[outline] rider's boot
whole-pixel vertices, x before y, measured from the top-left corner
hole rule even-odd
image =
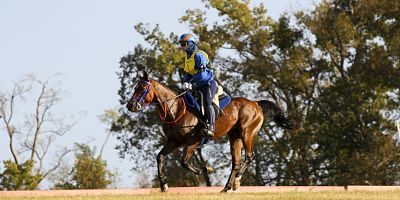
[[[214,137],[215,127],[215,114],[214,109],[212,105],[206,107],[207,109],[206,115],[207,119],[207,126],[205,131],[205,135],[208,137]]]
[[[208,137],[214,137],[215,127],[215,125],[213,124],[207,124],[207,128],[206,135]]]

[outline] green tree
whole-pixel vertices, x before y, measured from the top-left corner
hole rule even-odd
[[[397,99],[399,95],[399,54],[392,51],[398,48],[398,42],[392,34],[398,33],[399,15],[392,12],[399,12],[399,3],[395,1],[326,1],[318,6],[311,15],[299,14],[299,20],[317,37],[313,48],[320,52],[316,59],[314,77],[320,79],[316,93],[319,97],[312,100],[314,105],[307,120],[316,140],[320,172],[324,172],[318,181],[324,184],[342,185],[355,184],[393,185],[400,178],[398,173],[400,161],[399,149],[394,146],[392,140],[394,129],[392,114],[400,107]]]
[[[25,162],[19,165],[14,162],[10,160],[6,160],[4,163],[5,169],[0,175],[0,190],[31,190],[36,189],[42,178],[42,174],[35,174],[33,171],[34,164],[32,160],[28,160]]]
[[[393,118],[387,117],[399,107],[399,102],[395,100],[399,95],[399,79],[398,28],[398,2],[390,1],[326,1],[321,4],[309,15],[300,12],[296,15],[298,22],[293,26],[289,26],[289,17],[284,15],[276,22],[271,21],[265,14],[265,10],[262,5],[250,9],[247,1],[217,1],[207,1],[211,7],[215,7],[224,20],[222,24],[215,24],[210,30],[197,20],[205,17],[198,15],[194,17],[190,12],[183,19],[190,23],[194,31],[201,35],[211,35],[215,38],[223,38],[225,47],[236,50],[240,58],[223,60],[229,71],[238,72],[248,82],[258,82],[260,92],[265,91],[272,99],[283,104],[302,129],[296,131],[283,133],[271,127],[265,127],[260,135],[261,139],[256,148],[256,162],[253,170],[256,184],[270,183],[280,185],[341,184],[392,184],[399,179],[398,169],[399,159],[398,149],[393,145],[391,138],[394,131]],[[370,174],[375,171],[378,166],[381,173]],[[309,33],[317,39],[306,37]],[[267,179],[259,177],[268,173]]]
[[[199,34],[201,39],[210,35],[214,36],[205,41],[212,45],[221,44],[218,48],[223,49],[230,49],[234,55],[239,55],[234,58],[230,57],[218,58],[217,62],[221,65],[224,75],[219,77],[222,83],[232,90],[232,94],[236,96],[248,96],[248,88],[242,88],[243,80],[254,86],[258,86],[255,92],[272,99],[288,109],[290,117],[303,128],[307,112],[311,108],[306,97],[313,94],[314,83],[308,70],[313,61],[312,56],[313,52],[309,42],[304,39],[305,33],[298,27],[289,27],[289,17],[284,15],[276,22],[266,15],[264,4],[250,8],[249,1],[226,1],[212,0],[206,2],[210,7],[215,8],[223,20],[222,23],[215,23],[213,27],[209,29],[198,21],[205,18],[205,14],[193,16],[191,11],[181,19],[191,24],[195,33]],[[243,176],[243,184],[260,185],[268,184],[285,185],[291,184],[306,185],[310,184],[310,180],[302,178],[308,175],[308,164],[312,162],[314,152],[311,146],[311,139],[306,131],[283,132],[272,125],[266,124],[259,135],[260,139],[255,145],[255,165],[248,170],[254,175]],[[249,177],[253,180],[245,180]]]
[[[95,150],[91,150],[89,146],[85,144],[75,144],[78,149],[77,153],[75,155],[75,161],[71,171],[70,176],[65,182],[58,183],[54,186],[57,188],[66,189],[103,189],[112,184],[113,176],[115,175],[111,171],[107,169],[107,162],[101,159],[101,155],[95,157]]]
[[[283,15],[276,21],[269,17],[263,4],[251,8],[248,1],[228,0],[205,0],[206,10],[188,10],[180,20],[188,25],[201,39],[200,47],[209,54],[219,82],[234,96],[250,96],[250,88],[263,98],[267,97],[282,105],[300,128],[295,131],[285,132],[266,122],[255,145],[255,160],[243,180],[243,184],[258,185],[272,184],[277,185],[326,185],[377,184],[392,185],[399,181],[400,150],[394,146],[392,139],[395,129],[393,121],[400,118],[398,111],[400,104],[398,100],[400,84],[399,55],[400,38],[399,29],[399,2],[387,0],[335,0],[323,1],[311,13],[297,12],[293,21],[288,15]],[[138,45],[133,52],[121,59],[121,76],[120,102],[123,106],[131,96],[137,70],[148,69],[164,83],[176,90],[180,80],[178,68],[182,61],[176,58],[183,56],[173,44],[176,40],[176,34],[171,33],[167,38],[157,27],[150,32],[141,23],[136,28],[144,37],[151,47],[147,48]],[[145,144],[155,142],[148,150],[155,158],[154,151],[163,140],[158,134],[159,126],[153,122],[157,119],[149,117],[153,110],[132,114],[121,108],[121,116],[114,126],[121,144],[118,148],[123,155],[135,154]],[[216,11],[221,20],[210,25],[205,22],[208,10]],[[217,155],[219,161],[228,160],[222,153]]]

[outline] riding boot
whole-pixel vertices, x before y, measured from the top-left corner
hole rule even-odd
[[[206,111],[207,123],[207,129],[205,131],[205,135],[208,137],[214,137],[215,127],[215,114],[214,109],[212,105],[206,107],[207,113]]]
[[[215,127],[215,125],[213,124],[207,124],[207,130],[206,135],[209,137],[214,137]]]

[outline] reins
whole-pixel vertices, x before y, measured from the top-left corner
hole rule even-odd
[[[167,102],[171,100],[175,100],[184,95],[184,94],[189,91],[187,90],[175,96],[175,97],[161,101],[161,98],[160,100],[159,95],[156,95],[158,101],[162,109],[161,110],[159,113],[160,118],[164,123],[171,124],[177,123],[184,115],[186,112],[186,104],[183,97],[181,100],[182,100],[183,109],[176,119],[172,120],[174,121],[169,121],[165,118],[167,118],[167,112],[172,118],[173,116],[171,112],[170,113],[171,109],[168,106]],[[155,85],[152,85],[152,86],[155,90],[156,91]],[[161,111],[164,112],[164,117],[161,112]],[[175,101],[174,102],[171,107],[174,105]],[[178,104],[179,106],[179,103]]]
[[[160,111],[159,113],[160,119],[165,123],[169,124],[173,124],[179,121],[186,112],[186,105],[184,100],[183,98],[181,99],[183,104],[183,109],[180,115],[173,121],[167,121],[167,110],[168,104],[167,106],[167,101],[164,101],[165,106],[161,104],[160,104],[163,109],[164,114],[164,118],[161,113]],[[178,98],[177,96],[175,99]],[[168,110],[170,110],[169,107]]]
[[[142,104],[146,106],[153,102],[146,103],[145,101],[144,101],[146,97],[150,90],[150,87],[153,87],[155,95],[159,104],[161,108],[159,112],[159,116],[161,121],[167,124],[174,124],[181,120],[182,118],[186,113],[187,108],[185,99],[184,95],[191,90],[186,90],[172,98],[166,99],[162,101],[159,96],[158,91],[156,87],[156,84],[153,84],[149,81],[141,80],[138,82],[143,82],[147,84],[148,84],[144,90],[144,91],[140,97],[134,99],[139,106],[140,104],[140,108],[137,110],[141,109],[142,105]],[[179,115],[179,101],[178,104],[178,110],[176,119],[171,111],[171,109],[174,105],[176,101],[179,97],[183,97],[181,99],[181,111]],[[175,100],[174,101],[171,106],[170,105],[169,107],[167,102],[173,100]],[[168,121],[167,119],[168,115],[173,119],[172,121]],[[194,126],[186,126],[180,128],[183,128],[194,127],[197,125],[192,125]],[[199,121],[202,122],[201,118]]]

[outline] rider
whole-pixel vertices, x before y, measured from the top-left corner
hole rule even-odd
[[[196,38],[193,34],[186,33],[181,35],[179,41],[182,50],[186,53],[184,69],[185,74],[183,80],[183,89],[192,89],[200,91],[203,94],[204,100],[203,104],[205,109],[205,113],[207,128],[204,133],[209,137],[213,137],[215,130],[215,114],[214,109],[212,104],[212,100],[217,91],[217,86],[216,82],[213,78],[213,73],[207,66],[209,62],[208,56],[204,51],[198,50]]]

